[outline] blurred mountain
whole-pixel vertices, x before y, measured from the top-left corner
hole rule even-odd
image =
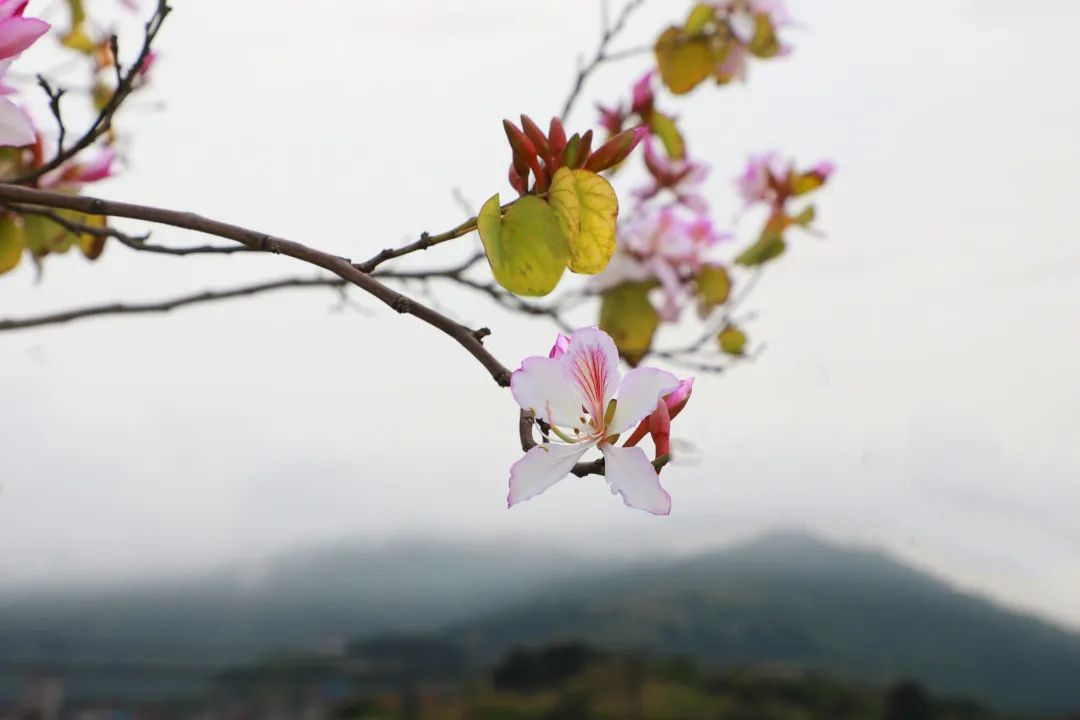
[[[385,546],[330,546],[299,552],[257,565],[248,564],[185,580],[154,581],[114,587],[41,590],[20,596],[0,597],[0,664],[99,663],[163,664],[208,667],[229,664],[279,650],[335,650],[358,636],[380,633],[430,631],[465,617],[499,608],[554,579],[586,574],[593,565],[566,555],[516,550],[511,554],[501,547],[444,543]]]
[[[606,647],[692,657],[711,668],[768,665],[817,670],[881,685],[906,677],[916,678],[938,693],[974,697],[1006,709],[1043,712],[1080,710],[1080,636],[1029,616],[1001,608],[980,597],[964,594],[881,553],[834,546],[803,534],[774,534],[729,550],[662,564],[650,564],[607,575],[561,584],[523,602],[455,627],[451,636],[477,654],[490,658],[513,645],[530,646],[565,638],[585,640]]]
[[[802,534],[774,534],[732,549],[680,559],[635,563],[591,562],[560,552],[472,545],[421,545],[380,548],[330,547],[287,556],[257,568],[231,569],[193,580],[96,591],[56,592],[0,601],[0,698],[14,689],[12,679],[42,668],[63,676],[73,694],[140,692],[146,695],[195,693],[220,669],[284,651],[333,657],[345,653],[351,638],[420,633],[459,648],[475,667],[486,666],[510,648],[573,638],[615,650],[643,650],[656,657],[689,656],[711,669],[749,666],[811,669],[882,686],[903,678],[916,678],[936,693],[969,696],[1008,709],[1048,712],[1080,709],[1080,636],[964,593],[877,552],[834,546]]]

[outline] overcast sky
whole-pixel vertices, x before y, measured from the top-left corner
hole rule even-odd
[[[1080,65],[1080,4],[1066,0],[921,0],[905,2],[792,1],[795,52],[789,60],[754,65],[746,87],[705,88],[678,103],[694,152],[715,167],[709,194],[722,222],[737,209],[730,182],[748,153],[777,148],[808,163],[831,157],[841,170],[819,201],[824,243],[804,235],[765,278],[749,306],[759,315],[748,331],[768,348],[759,360],[724,377],[703,377],[675,432],[701,459],[663,473],[675,504],[671,518],[656,518],[624,508],[597,478],[568,481],[511,512],[505,509],[507,467],[518,457],[515,404],[458,345],[357,295],[366,312],[334,311],[334,294],[312,290],[185,310],[166,317],[110,319],[0,336],[0,430],[6,459],[0,471],[0,584],[182,572],[340,538],[484,538],[512,546],[572,543],[584,552],[625,554],[716,547],[771,528],[798,526],[838,540],[881,546],[962,586],[1080,627],[1080,383],[1077,379],[1080,254],[1075,178],[1080,161],[1080,88],[1067,73]],[[507,185],[502,117],[554,115],[568,91],[578,52],[594,48],[599,17],[592,0],[528,0],[224,2],[184,0],[166,23],[154,90],[121,120],[134,139],[127,172],[94,190],[107,197],[197,211],[356,258],[462,220],[453,187],[478,204]],[[40,285],[28,265],[0,279],[0,315],[11,317],[99,301],[148,299],[286,275],[314,274],[289,258],[158,258],[111,246],[97,265],[73,256],[50,259]],[[553,328],[502,313],[475,298],[440,288],[436,298],[458,318],[493,328],[488,346],[509,366],[550,346]],[[592,102],[619,96],[650,62],[646,55],[603,69],[570,123],[581,129],[593,121]],[[620,44],[645,44],[690,3],[651,0]],[[189,242],[181,231],[157,229],[159,243]]]

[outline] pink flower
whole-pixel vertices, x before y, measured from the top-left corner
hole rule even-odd
[[[652,436],[657,458],[670,453],[670,422],[681,412],[688,402],[693,390],[694,377],[683,379],[675,390],[661,399],[655,411],[642,421],[624,444],[625,447],[633,447],[648,434]]]
[[[679,380],[670,373],[652,368],[637,368],[621,377],[617,348],[609,336],[597,328],[583,328],[572,333],[563,349],[555,357],[527,357],[511,378],[511,390],[519,406],[533,413],[548,424],[555,439],[532,448],[510,468],[508,507],[541,494],[566,476],[589,449],[598,447],[605,459],[605,477],[614,494],[620,494],[627,506],[663,516],[670,513],[671,498],[661,485],[656,470],[640,447],[616,447],[617,436],[633,427],[657,408],[657,403],[680,386]]]
[[[739,193],[747,207],[760,203],[769,205],[775,209],[781,209],[789,198],[802,194],[809,190],[800,188],[803,181],[813,178],[816,182],[810,184],[810,189],[818,187],[829,179],[835,171],[835,164],[829,161],[818,162],[808,173],[798,174],[793,162],[782,158],[777,152],[772,151],[759,155],[751,156],[744,171],[735,181]]]
[[[652,70],[643,75],[634,85],[632,89],[632,101],[631,112],[644,117],[652,112],[655,99],[655,95],[652,86],[656,71]]]
[[[650,135],[645,140],[645,164],[652,178],[652,184],[633,191],[639,201],[644,202],[657,196],[666,189],[674,196],[677,202],[696,212],[703,213],[707,211],[709,205],[700,191],[700,187],[708,178],[709,166],[686,159],[673,159],[656,151],[653,139]]]
[[[744,202],[748,206],[758,203],[772,204],[777,198],[777,185],[785,179],[790,167],[775,150],[758,155],[751,156],[743,173],[736,180],[737,189]]]
[[[657,210],[643,210],[622,225],[619,230],[617,251],[605,271],[596,277],[593,285],[602,290],[627,282],[659,281],[664,298],[662,306],[658,309],[661,319],[666,322],[677,322],[683,306],[691,295],[689,284],[704,264],[706,252],[719,242],[732,236],[717,231],[707,216],[698,214],[686,219],[673,206]]]
[[[113,165],[117,157],[115,150],[110,147],[104,147],[96,157],[87,162],[70,162],[42,178],[41,185],[46,188],[77,191],[84,184],[103,180],[113,176]]]
[[[37,18],[24,18],[23,13],[29,0],[0,0],[0,60],[14,58],[28,48],[50,29],[50,24]]]
[[[4,83],[4,77],[10,66],[10,60],[0,61],[0,146],[14,146],[19,147],[33,144],[36,139],[36,132],[31,119],[23,109],[7,96],[13,94],[16,90]]]

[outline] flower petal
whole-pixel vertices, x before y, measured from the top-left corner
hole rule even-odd
[[[0,58],[14,57],[25,50],[50,29],[50,24],[37,18],[25,18],[16,16],[0,21]]]
[[[641,448],[637,447],[627,448],[616,447],[609,444],[602,444],[601,449],[605,458],[606,477],[613,491],[619,493],[627,506],[649,512],[656,515],[669,515],[671,510],[671,497],[660,484],[658,475]]]
[[[558,359],[543,357],[529,357],[524,360],[520,369],[514,372],[511,377],[511,390],[514,398],[521,408],[533,411],[537,418],[543,419],[551,424],[563,427],[580,426],[580,422],[582,399],[576,387],[567,379],[562,362]]]
[[[608,432],[616,434],[626,431],[655,410],[659,399],[679,387],[679,380],[669,372],[653,368],[644,367],[632,370],[623,380],[620,386],[617,406],[611,422],[608,426]]]
[[[569,343],[569,337],[560,333],[557,337],[556,341],[549,353],[549,358],[556,358],[560,357],[565,353]]]
[[[507,501],[508,508],[537,496],[568,475],[571,469],[592,444],[584,443],[579,445],[541,444],[531,449],[511,467]]]
[[[22,110],[10,100],[5,97],[0,97],[0,146],[14,146],[19,147],[31,144],[35,141],[35,135],[33,127],[29,120]]]
[[[614,395],[620,381],[619,356],[614,342],[608,334],[594,327],[578,329],[571,334],[570,342],[565,353],[559,360],[563,366],[565,376],[581,394],[582,398],[581,402],[594,418],[603,418],[608,402]]]

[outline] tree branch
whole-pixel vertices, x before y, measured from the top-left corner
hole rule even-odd
[[[119,303],[93,306],[21,319],[0,320],[0,332],[54,325],[97,316],[164,313],[184,306],[252,296],[284,289],[321,287],[342,288],[346,284],[344,280],[337,278],[289,278],[280,280],[261,283],[224,291],[209,291],[183,296],[161,302],[123,304]]]
[[[327,270],[375,297],[399,313],[412,315],[448,335],[474,356],[500,386],[509,386],[510,372],[483,346],[481,334],[390,288],[371,275],[360,270],[347,259],[291,241],[253,230],[203,217],[197,214],[81,196],[73,196],[4,183],[0,183],[0,202],[11,202],[74,210],[89,214],[129,218],[201,232],[237,242],[251,249],[285,255]]]

